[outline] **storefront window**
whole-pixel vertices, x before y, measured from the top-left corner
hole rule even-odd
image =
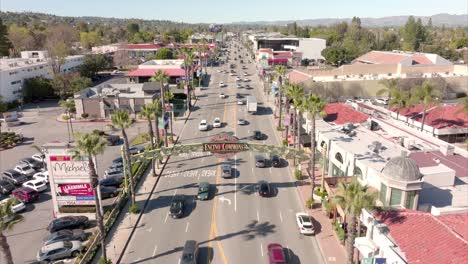
[[[338,152],[337,154],[336,152],[335,159],[341,163],[343,163],[343,159],[341,154]]]
[[[361,169],[359,167],[355,167],[354,170],[354,176],[358,177],[359,179],[363,179],[363,177]]]
[[[386,204],[386,198],[387,186],[382,183],[381,184],[379,196],[380,200],[383,204]]]
[[[416,192],[414,191],[409,191],[411,192],[407,192],[405,204],[405,208],[408,209],[413,209],[415,197],[416,196]]]
[[[390,204],[391,206],[395,205],[399,205],[401,204],[401,200],[402,192],[401,190],[395,189],[392,188],[391,191]]]
[[[334,164],[332,166],[332,176],[341,177],[345,176],[343,171]]]

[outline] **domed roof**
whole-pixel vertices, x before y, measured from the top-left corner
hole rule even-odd
[[[399,156],[401,157],[396,157],[389,160],[388,162],[382,170],[382,174],[387,178],[396,180],[401,181],[405,181],[409,182],[413,181],[417,181],[421,179],[421,175],[418,166],[414,160],[407,157]]]

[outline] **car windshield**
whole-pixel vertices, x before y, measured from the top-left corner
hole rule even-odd
[[[63,242],[64,244],[64,248],[70,249],[74,246],[73,245],[70,241],[65,241]]]
[[[193,254],[189,253],[185,253],[187,254],[184,254],[183,259],[187,261],[191,260],[195,259],[194,258]]]
[[[309,217],[307,216],[300,216],[303,223],[304,228],[305,227],[308,226],[310,227],[312,225]]]
[[[22,165],[19,167],[23,170],[29,170],[32,168],[28,165]]]
[[[266,183],[262,183],[260,186],[260,190],[263,191],[267,191],[268,189],[268,185]]]

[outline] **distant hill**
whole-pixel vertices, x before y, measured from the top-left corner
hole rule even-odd
[[[294,22],[301,26],[309,26],[330,25],[342,22],[350,22],[351,18],[323,18],[319,19],[292,20],[276,21],[264,21],[242,22],[236,22],[232,24],[251,24],[268,26],[269,25],[277,25],[279,26]],[[424,24],[432,17],[432,24],[435,26],[441,26],[443,25],[447,27],[468,26],[468,14],[459,15],[443,14],[438,14],[430,16],[415,16],[415,18],[421,18]],[[405,24],[409,16],[388,16],[390,17],[371,18],[367,17],[363,18],[360,18],[363,26],[368,27],[376,27],[397,26],[401,26]]]

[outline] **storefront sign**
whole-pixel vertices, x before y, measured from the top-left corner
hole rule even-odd
[[[53,175],[58,178],[63,177],[78,177],[80,178],[85,177],[89,177],[88,161],[78,160],[73,160],[71,156],[51,156],[50,159],[51,166],[50,170]]]
[[[203,143],[203,152],[211,152],[215,156],[221,158],[228,158],[234,156],[236,153],[249,150],[249,147],[247,143],[243,143],[239,142],[237,138],[230,135],[225,134],[221,135],[217,135],[208,143]]]
[[[58,188],[60,191],[60,195],[84,196],[93,196],[94,194],[91,184],[87,183],[79,183],[75,184],[58,184]]]

